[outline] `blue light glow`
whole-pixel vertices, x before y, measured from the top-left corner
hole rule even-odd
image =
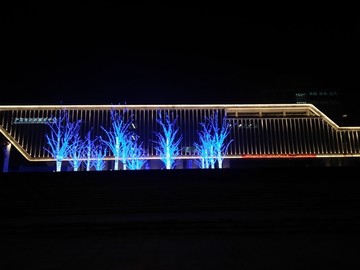
[[[201,131],[198,132],[200,142],[198,143],[195,142],[194,145],[201,158],[198,163],[199,167],[205,169],[210,168],[214,169],[216,161],[217,161],[218,168],[222,168],[223,159],[232,140],[226,143],[226,139],[230,131],[229,127],[231,127],[227,121],[225,115],[222,120],[221,127],[219,125],[218,112],[216,112],[211,116],[206,118],[206,123],[200,123]]]
[[[50,134],[45,134],[46,138],[49,148],[44,147],[44,150],[48,152],[56,161],[56,171],[59,172],[61,171],[62,161],[69,156],[72,150],[72,146],[71,141],[75,135],[78,134],[81,122],[80,120],[76,122],[70,122],[68,112],[65,110],[61,110],[59,118],[52,122],[47,122],[47,124],[50,128]]]
[[[158,113],[157,122],[161,125],[162,132],[156,132],[156,135],[159,141],[156,141],[157,145],[155,148],[165,166],[166,169],[172,169],[176,166],[175,159],[180,153],[179,146],[183,136],[177,136],[179,130],[180,129],[176,128],[177,117],[171,121],[168,113],[165,113],[165,121],[164,123],[160,110]]]

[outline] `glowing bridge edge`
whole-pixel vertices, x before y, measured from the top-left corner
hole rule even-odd
[[[286,112],[283,110],[300,109],[310,110],[315,115],[319,117],[323,117],[330,125],[337,130],[360,130],[360,127],[340,127],[315,106],[307,103],[308,104],[187,104],[165,105],[8,105],[0,106],[0,111],[28,109],[37,109],[60,110],[74,109],[78,110],[97,109],[106,109],[110,110],[115,109],[167,109],[194,109],[198,108],[223,109],[248,109],[243,112],[259,112],[260,115],[263,112]],[[250,159],[265,158],[326,158],[349,157],[360,157],[360,154],[323,154],[268,154],[256,154],[252,155],[237,155],[225,156],[223,157],[228,159],[243,158]],[[54,158],[32,158],[7,132],[1,125],[0,127],[0,131],[28,161],[38,161],[43,162],[54,161]],[[190,156],[180,156],[174,159],[198,159],[201,157],[196,155],[192,155]],[[159,160],[162,158],[155,156],[150,157],[144,157],[139,159]],[[116,158],[108,157],[103,160],[113,160]],[[63,161],[68,161],[72,159],[67,158]]]

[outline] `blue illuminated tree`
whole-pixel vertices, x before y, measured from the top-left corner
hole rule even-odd
[[[96,150],[96,145],[97,139],[92,139],[91,136],[91,132],[93,131],[89,130],[87,134],[83,144],[83,151],[85,160],[84,161],[86,167],[86,171],[90,171],[92,166],[94,165],[93,162],[94,151]]]
[[[45,147],[44,146],[44,150],[48,152],[55,159],[56,163],[56,170],[57,172],[61,171],[62,161],[66,158],[68,158],[72,148],[71,142],[74,136],[78,134],[81,123],[81,120],[74,122],[70,122],[68,111],[61,109],[59,118],[54,118],[54,121],[48,122],[46,123],[50,128],[50,134],[46,133],[45,135],[49,148]]]
[[[74,135],[72,140],[71,142],[71,146],[69,152],[69,156],[70,158],[69,162],[71,166],[72,166],[74,171],[79,171],[82,161],[83,156],[84,144],[84,143],[80,137],[79,131],[77,131]]]
[[[200,123],[202,130],[198,132],[200,143],[194,143],[194,146],[197,152],[201,158],[200,157],[200,162],[195,162],[198,163],[199,167],[205,169],[210,168],[211,164],[214,168],[214,158],[213,154],[214,150],[214,143],[211,132],[211,128],[210,124]]]
[[[93,155],[95,158],[96,159],[92,160],[92,164],[95,168],[96,171],[101,171],[105,168],[106,164],[106,161],[103,159],[106,157],[107,151],[102,145],[97,145],[93,150]]]
[[[232,141],[226,142],[226,139],[230,131],[229,127],[230,127],[229,123],[226,121],[226,117],[224,116],[220,125],[220,122],[217,111],[211,116],[206,118],[204,123],[200,123],[201,130],[202,131],[198,132],[200,142],[198,143],[195,142],[194,145],[200,157],[199,168],[215,168],[216,160],[220,169],[223,167],[223,159],[227,152],[229,146]]]
[[[216,159],[218,163],[218,168],[222,169],[222,165],[224,157],[227,154],[228,148],[232,140],[231,140],[226,143],[226,139],[229,134],[230,130],[230,124],[226,121],[226,117],[224,116],[221,121],[221,125],[218,124],[220,124],[220,120],[218,116],[218,112],[216,111],[213,116],[209,118],[209,122],[212,126],[213,138],[214,147],[215,151]]]
[[[179,146],[182,139],[182,135],[178,136],[179,128],[176,127],[177,117],[172,121],[169,116],[166,112],[165,114],[165,119],[163,119],[160,110],[158,113],[157,122],[161,125],[162,132],[156,132],[157,139],[159,140],[154,142],[158,144],[155,148],[157,152],[160,156],[161,160],[165,165],[165,169],[173,169],[177,163],[175,161],[180,152]]]
[[[129,128],[132,123],[132,119],[130,118],[126,120],[125,119],[124,115],[117,113],[114,109],[111,112],[111,117],[112,125],[111,130],[107,130],[103,127],[101,127],[107,136],[107,139],[102,139],[100,136],[100,140],[109,147],[113,154],[115,159],[114,166],[114,170],[119,170],[119,162],[121,159],[123,166],[123,170],[127,170],[127,164],[126,162],[128,150],[129,145],[127,141],[131,136],[131,132]]]
[[[146,154],[141,142],[140,144],[137,139],[137,138],[134,140],[128,140],[129,145],[128,150],[128,152],[127,157],[128,155],[127,164],[129,169],[132,170],[140,170],[146,162],[147,161]]]

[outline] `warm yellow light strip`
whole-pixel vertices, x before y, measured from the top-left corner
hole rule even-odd
[[[31,161],[35,161],[37,160],[33,158],[15,141],[2,126],[0,126],[0,131],[11,144],[28,160]],[[52,161],[54,160],[52,159],[51,159]]]
[[[18,109],[16,110],[27,109],[84,109],[92,109],[96,108],[103,109],[111,109],[115,108],[126,109],[126,108],[133,109],[142,109],[173,108],[181,109],[186,108],[231,108],[242,109],[240,108],[248,109],[252,108],[263,109],[284,108],[282,109],[293,108],[311,108],[318,112],[318,109],[311,104],[171,104],[163,104],[155,105],[157,104],[139,105],[123,105],[118,105],[0,105],[0,110],[11,110]]]

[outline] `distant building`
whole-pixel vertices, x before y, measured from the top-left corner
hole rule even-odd
[[[340,125],[347,124],[347,117],[349,117],[348,106],[343,101],[343,95],[340,90],[334,89],[308,88],[300,88],[298,89],[291,89],[263,90],[263,102],[268,103],[279,104],[281,103],[312,104],[322,111],[326,112],[327,116],[328,116],[335,122]],[[261,95],[260,98],[261,101]]]

